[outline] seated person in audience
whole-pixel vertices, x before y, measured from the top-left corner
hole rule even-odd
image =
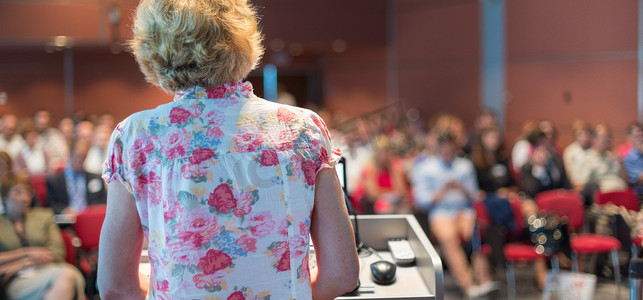
[[[75,143],[71,153],[68,166],[62,171],[47,178],[47,205],[53,209],[56,214],[70,214],[75,215],[81,213],[88,205],[101,204],[106,203],[106,191],[104,183],[100,175],[87,172],[84,168],[84,163],[89,147],[87,142],[80,140]]]
[[[12,160],[10,156],[7,152],[1,151],[0,152],[0,185],[1,183],[2,178],[3,178],[8,175],[12,175],[13,173],[13,164]],[[3,201],[1,201],[1,194],[0,197],[0,215],[4,214],[5,212]]]
[[[29,119],[22,122],[20,133],[25,141],[25,145],[18,155],[15,159],[14,170],[15,174],[21,174],[25,176],[45,176],[48,170],[48,157],[45,153],[43,146],[39,139],[39,135],[35,123]]]
[[[364,190],[364,194],[360,202],[362,208],[364,213],[375,213],[382,214],[397,213],[399,208],[404,204],[402,200],[405,195],[405,189],[394,179],[393,160],[397,159],[395,153],[386,137],[380,136],[377,140],[377,147],[371,160],[364,167],[362,171],[362,182]]]
[[[559,155],[562,153],[562,149],[560,149],[557,143],[558,131],[555,126],[553,122],[545,119],[538,122],[537,129],[543,132],[545,136],[548,141],[548,147],[550,148],[550,152]]]
[[[618,156],[610,151],[612,138],[610,128],[605,124],[598,124],[595,128],[593,135],[592,147],[582,155],[574,166],[574,172],[576,180],[573,184],[575,190],[579,191],[585,200],[585,205],[591,205],[593,202],[593,196],[595,191],[607,192],[623,190],[627,189],[627,184],[623,178],[623,174]]]
[[[471,155],[473,150],[474,144],[478,138],[482,130],[486,128],[492,127],[496,127],[496,117],[494,112],[490,109],[482,109],[477,116],[474,122],[474,127],[473,131],[469,133],[466,146],[464,147],[464,151],[467,156]]]
[[[29,208],[32,197],[32,189],[28,179],[21,176],[10,176],[2,179],[0,190],[6,209],[6,213],[0,216],[0,278],[6,292],[10,299],[83,299],[85,283],[83,278],[79,271],[73,266],[63,262],[65,250],[60,231],[54,220],[52,211],[48,208]]]
[[[578,181],[574,173],[575,167],[579,162],[587,150],[590,150],[592,139],[592,129],[589,124],[581,120],[575,120],[572,127],[573,134],[576,140],[566,147],[563,153],[563,159],[566,172],[569,180],[575,185]]]
[[[520,136],[512,148],[511,159],[513,170],[515,174],[519,174],[522,167],[524,165],[528,162],[530,154],[532,149],[531,145],[527,139],[529,135],[536,128],[536,124],[533,120],[528,120],[523,123]]]
[[[39,134],[38,138],[38,142],[42,145],[48,160],[48,165],[47,169],[49,174],[53,174],[66,166],[69,155],[69,147],[64,135],[56,128],[50,126],[51,116],[49,111],[43,109],[36,111],[33,118],[37,130]]]
[[[64,138],[69,149],[72,147],[75,139],[74,137],[75,129],[75,124],[72,118],[67,117],[62,119],[59,123],[58,130],[60,131]]]
[[[83,140],[91,144],[92,142],[93,137],[94,133],[94,125],[92,122],[88,121],[82,121],[75,125],[74,134],[75,140]]]
[[[104,163],[107,156],[107,148],[111,134],[113,129],[108,128],[106,125],[100,125],[95,127],[93,136],[92,137],[91,147],[88,152],[84,165],[86,171],[91,173],[100,174],[102,173],[102,167]]]
[[[483,202],[489,213],[492,223],[486,230],[486,241],[491,246],[494,265],[504,266],[505,261],[503,251],[504,239],[507,232],[512,232],[516,231],[514,217],[508,198],[515,195],[515,184],[511,172],[508,159],[505,153],[500,132],[496,127],[490,127],[480,130],[478,136],[473,144],[471,156],[476,170],[476,175],[480,192],[480,198]]]
[[[536,130],[529,135],[528,139],[533,148],[533,151],[529,159],[529,162],[522,167],[520,185],[523,191],[532,198],[540,192],[555,189],[565,189],[570,188],[562,160],[559,155],[553,152],[553,148],[550,143],[550,139],[546,137],[545,133],[539,130]]]
[[[627,139],[626,143],[618,146],[618,154],[620,159],[623,160],[629,153],[633,147],[633,142],[637,135],[641,134],[643,131],[643,124],[638,122],[634,122],[629,124],[627,128]]]
[[[20,152],[25,145],[25,141],[21,135],[17,133],[18,120],[16,116],[12,114],[7,114],[2,117],[2,125],[0,139],[0,150],[7,152],[14,159]]]
[[[639,203],[643,203],[643,132],[639,132],[634,138],[632,142],[632,149],[629,153],[624,159],[623,164],[626,170],[628,183],[632,185],[639,199]]]
[[[442,250],[442,254],[459,287],[470,297],[476,297],[487,293],[495,288],[488,273],[488,262],[477,250],[472,258],[473,268],[478,280],[479,286],[474,285],[472,270],[469,266],[466,254],[461,244],[462,241],[470,241],[473,235],[475,223],[475,214],[472,204],[478,193],[474,167],[468,159],[455,156],[458,151],[455,138],[448,130],[437,134],[437,154],[431,157],[421,158],[416,162],[412,172],[413,193],[417,208],[428,211],[430,228],[431,232],[437,239]]]

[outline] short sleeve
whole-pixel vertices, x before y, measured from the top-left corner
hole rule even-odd
[[[318,163],[318,171],[325,168],[334,168],[339,161],[341,157],[341,149],[334,146],[331,138],[330,133],[324,121],[317,114],[313,113],[311,117],[314,124],[314,131],[319,143],[317,165]]]
[[[132,189],[130,185],[125,179],[125,166],[123,162],[127,160],[123,157],[126,155],[123,150],[124,146],[123,126],[125,125],[125,120],[124,122],[119,123],[111,136],[108,148],[107,158],[103,166],[103,170],[102,179],[108,184],[115,180],[119,181],[125,185],[128,191],[132,192]]]

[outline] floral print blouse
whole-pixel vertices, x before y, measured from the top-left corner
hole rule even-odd
[[[309,110],[274,103],[255,97],[250,83],[239,82],[208,89],[197,87],[177,93],[173,102],[131,115],[119,124],[112,135],[103,176],[108,183],[114,180],[121,181],[134,196],[144,233],[149,243],[149,255],[152,267],[150,299],[312,299],[308,265],[309,231],[314,200],[315,177],[320,169],[335,166],[339,152],[332,147],[328,130],[321,118]]]

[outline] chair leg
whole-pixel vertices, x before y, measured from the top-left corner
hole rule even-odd
[[[506,264],[506,275],[508,295],[508,298],[515,298],[516,296],[515,276],[514,269],[514,263],[511,261],[507,261]]]
[[[618,257],[618,250],[614,248],[611,252],[613,268],[614,268],[614,272],[615,282],[617,286],[617,300],[620,296],[620,284],[621,278],[620,269],[620,265]]]
[[[554,253],[551,258],[551,261],[552,271],[556,276],[560,273],[559,262],[558,258],[557,253]]]
[[[576,251],[572,251],[571,255],[572,261],[572,272],[578,272],[579,270],[579,263],[578,254]]]
[[[635,243],[632,243],[631,248],[631,252],[632,258],[634,258],[638,257],[637,252],[639,251],[637,251],[638,249]]]

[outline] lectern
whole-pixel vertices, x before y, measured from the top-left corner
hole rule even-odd
[[[364,299],[435,299],[442,300],[444,296],[444,280],[442,264],[439,256],[414,216],[409,214],[401,215],[361,215],[357,217],[359,236],[364,245],[372,247],[380,256],[373,254],[366,256],[360,257],[360,279],[361,285],[355,296],[343,296],[336,298],[341,300]],[[382,258],[389,261],[394,262],[388,249],[387,240],[398,238],[403,238],[408,240],[416,256],[415,264],[407,267],[397,266],[396,279],[391,285],[379,285],[374,283],[371,276],[370,264]],[[353,217],[351,222],[356,222]]]

